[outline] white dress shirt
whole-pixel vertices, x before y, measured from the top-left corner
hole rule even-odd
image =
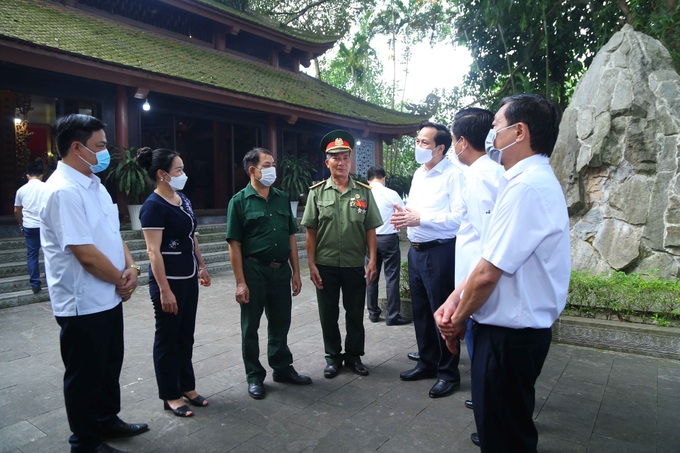
[[[22,207],[22,226],[26,228],[40,228],[40,219],[39,214],[41,199],[41,194],[44,184],[40,179],[29,179],[27,183],[18,189],[16,193],[14,205],[16,207]]]
[[[404,206],[403,202],[397,192],[391,189],[387,188],[381,183],[377,181],[372,181],[370,185],[372,189],[372,194],[380,212],[383,223],[382,225],[376,228],[376,235],[386,235],[396,233],[397,231],[390,222],[390,218],[395,210],[394,207],[395,204],[403,208]]]
[[[457,287],[472,270],[480,260],[482,252],[482,236],[489,222],[496,200],[499,181],[504,171],[503,167],[490,159],[487,155],[482,155],[473,164],[464,169],[464,185],[459,201],[462,207],[454,209],[461,212],[461,218],[460,227],[457,234],[456,249],[455,283]]]
[[[40,214],[42,222],[41,229],[41,240],[45,261],[45,270],[54,316],[72,316],[85,315],[105,311],[115,307],[122,300],[116,293],[114,284],[102,280],[85,271],[68,246],[92,244],[110,260],[115,267],[121,270],[121,275],[126,266],[117,207],[96,175],[86,176],[61,161],[45,184],[44,201]]]
[[[534,155],[519,162],[503,174],[500,181],[497,199],[484,239],[482,257],[503,271],[496,287],[486,302],[472,317],[479,323],[512,328],[550,328],[565,306],[571,272],[569,219],[564,195],[546,156]]]
[[[462,172],[455,165],[445,158],[428,172],[423,164],[414,174],[408,199],[407,206],[420,213],[420,225],[406,228],[408,239],[412,242],[427,242],[439,239],[447,239],[455,237],[460,224],[460,212],[454,212],[458,203],[457,199],[461,193],[463,185],[463,179]]]

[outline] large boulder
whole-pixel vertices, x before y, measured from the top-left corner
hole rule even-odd
[[[613,271],[640,272],[658,269],[663,277],[677,277],[680,271],[680,173],[678,167],[680,156],[680,78],[675,70],[669,53],[660,42],[625,25],[600,51],[578,85],[564,114],[551,163],[566,195],[572,226],[572,257],[574,269],[600,273]]]

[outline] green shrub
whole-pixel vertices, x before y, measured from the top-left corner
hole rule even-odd
[[[661,326],[680,326],[680,280],[660,278],[657,271],[646,274],[626,274],[622,272],[615,272],[610,275],[594,275],[586,271],[572,271],[565,314],[591,318],[617,319],[621,321],[651,323]],[[400,293],[402,298],[411,298],[408,276],[408,263],[404,259],[401,264]]]

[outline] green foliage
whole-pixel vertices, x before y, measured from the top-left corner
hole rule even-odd
[[[312,32],[328,36],[339,36],[348,32],[352,24],[352,18],[356,17],[362,10],[370,10],[375,2],[371,0],[247,0],[249,9],[259,14],[272,18],[280,23],[300,30]],[[237,3],[244,3],[237,0],[232,0]]]
[[[408,260],[402,260],[400,270],[400,298],[411,298],[408,270]]]
[[[117,190],[126,196],[130,204],[142,204],[151,192],[153,188],[147,177],[145,172],[137,163],[137,148],[132,147],[125,149],[120,149],[113,153],[112,158],[112,164],[104,181],[114,180]]]
[[[584,271],[572,271],[567,306],[570,314],[586,317],[596,317],[603,316],[607,319],[616,318],[623,321],[639,320],[644,323],[656,321],[657,325],[668,325],[672,322],[680,322],[680,281],[676,279],[668,279],[658,278],[656,273],[645,275],[616,272],[609,276],[596,276]]]
[[[279,166],[281,173],[281,177],[278,185],[279,189],[287,193],[290,201],[298,201],[302,195],[306,193],[313,182],[312,173],[316,171],[306,158],[302,158],[290,155],[285,155]]]
[[[391,189],[396,191],[402,198],[409,193],[411,185],[412,180],[412,176],[408,175],[395,174],[387,175],[386,182],[386,186]]]

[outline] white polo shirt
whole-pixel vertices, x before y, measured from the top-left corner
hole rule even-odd
[[[86,176],[61,161],[45,184],[44,201],[40,214],[42,222],[41,229],[41,240],[45,261],[45,271],[54,316],[72,316],[85,315],[105,311],[115,307],[121,301],[121,297],[115,293],[115,285],[97,278],[84,269],[70,250],[69,246],[92,244],[110,260],[114,266],[122,271],[126,268],[117,207],[96,175]]]
[[[40,179],[29,179],[27,183],[18,189],[16,193],[14,205],[16,207],[22,207],[22,226],[26,228],[40,228],[40,221],[39,212],[41,200],[41,194],[44,184]]]
[[[397,192],[384,186],[384,185],[377,181],[372,181],[370,185],[372,189],[371,192],[378,208],[383,222],[383,224],[376,228],[376,235],[387,235],[397,233],[390,221],[390,219],[394,211],[394,206],[395,204],[402,207],[404,206],[403,202]]]
[[[408,199],[407,206],[420,213],[420,225],[406,228],[408,239],[412,242],[427,242],[439,239],[447,239],[455,237],[460,224],[460,212],[454,212],[458,203],[456,199],[460,196],[463,186],[463,178],[461,170],[445,158],[428,172],[423,164],[414,174]]]
[[[546,156],[534,155],[519,162],[504,174],[500,181],[497,201],[483,241],[482,257],[503,271],[496,287],[486,302],[472,317],[479,323],[512,328],[550,328],[565,306],[571,271],[570,252],[569,219],[564,195]]]
[[[499,181],[504,171],[503,167],[490,159],[487,155],[482,155],[473,164],[464,169],[464,185],[460,199],[461,223],[457,234],[456,249],[455,283],[457,287],[472,270],[480,260],[482,252],[482,236],[491,218],[491,214],[495,205]]]

